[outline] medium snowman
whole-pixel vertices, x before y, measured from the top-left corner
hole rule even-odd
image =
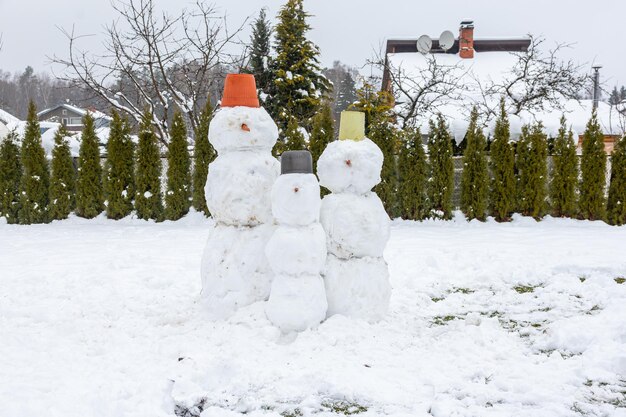
[[[319,158],[317,169],[320,184],[332,192],[322,199],[320,219],[326,234],[328,254],[324,276],[328,305],[328,316],[339,314],[372,322],[380,320],[387,313],[391,290],[387,265],[382,255],[389,237],[390,220],[379,197],[371,189],[379,183],[383,160],[382,151],[364,133],[364,113],[344,111],[341,115],[339,140],[330,143]]]
[[[221,106],[214,116],[209,128],[209,139],[219,156],[210,164],[205,189],[205,194],[207,205],[215,221],[204,250],[201,269],[202,283],[201,300],[213,318],[228,318],[239,308],[268,298],[273,275],[265,254],[265,247],[274,230],[270,196],[272,186],[280,172],[280,164],[270,153],[278,138],[278,129],[266,110],[259,106],[254,77],[248,74],[227,74]]]
[[[321,200],[319,183],[312,169],[312,157],[308,151],[289,151],[281,154],[281,174],[273,185],[271,194],[272,204],[272,211],[278,225],[266,247],[266,254],[274,275],[269,299],[266,308],[266,313],[271,322],[285,333],[304,330],[316,326],[326,317],[327,305],[325,289],[321,273],[325,266],[327,257],[326,238],[324,230],[319,222]]]

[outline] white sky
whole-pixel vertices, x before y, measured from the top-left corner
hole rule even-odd
[[[443,30],[450,30],[457,34],[460,20],[470,18],[475,21],[475,37],[511,36],[531,33],[545,36],[548,46],[558,42],[574,43],[574,49],[567,51],[566,56],[582,63],[601,62],[603,82],[610,88],[615,84],[626,84],[626,55],[622,33],[626,14],[626,0],[525,0],[521,1],[499,0],[438,0],[426,2],[418,0],[305,0],[305,9],[312,14],[310,38],[321,48],[323,65],[330,65],[337,59],[354,66],[362,66],[373,51],[381,46],[387,37],[417,37],[423,33],[437,38]],[[51,71],[47,56],[66,54],[67,42],[57,27],[71,28],[74,24],[77,33],[97,35],[82,41],[82,46],[97,52],[104,25],[112,21],[115,16],[108,0],[0,0],[0,32],[3,36],[4,47],[0,54],[0,70],[20,71],[29,64],[37,71]],[[214,0],[215,4],[227,14],[232,25],[242,22],[247,16],[256,16],[260,8],[267,7],[269,16],[274,18],[283,0]],[[163,8],[175,12],[190,2],[184,0],[156,0]],[[247,39],[249,30],[243,36]]]

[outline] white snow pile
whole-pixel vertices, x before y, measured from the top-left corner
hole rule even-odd
[[[156,223],[137,220],[71,219],[46,225],[0,225],[0,415],[27,417],[146,417],[316,416],[335,417],[344,415],[405,417],[496,416],[536,417],[541,416],[626,416],[626,256],[626,228],[594,222],[547,218],[540,222],[518,216],[509,224],[454,221],[394,222],[385,254],[393,288],[388,316],[375,324],[335,314],[316,328],[287,338],[265,317],[265,301],[243,308],[226,321],[210,322],[198,303],[201,286],[198,277],[202,249],[213,223],[195,212],[180,221]]]

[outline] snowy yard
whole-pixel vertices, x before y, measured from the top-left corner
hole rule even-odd
[[[200,290],[199,264],[210,221],[192,214],[180,222],[157,224],[140,221],[73,220],[26,227],[0,224],[0,417],[173,416],[176,405],[179,415],[198,415],[201,406],[203,417],[256,416],[334,416],[354,412],[361,416],[626,416],[626,227],[618,228],[599,223],[547,218],[541,222],[519,217],[512,224],[449,222],[395,222],[385,256],[389,263],[393,288],[390,313],[383,322],[373,325],[334,316],[316,330],[284,337],[265,319],[262,303],[245,308],[227,322],[208,322],[196,303]]]

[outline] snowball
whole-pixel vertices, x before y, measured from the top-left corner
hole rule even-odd
[[[360,141],[344,140],[330,142],[318,160],[317,169],[320,184],[335,193],[350,192],[360,194],[366,193],[381,181],[380,174],[383,162],[383,154],[376,144],[366,138]]]
[[[321,216],[321,223],[327,235],[327,244],[329,252],[341,258],[371,256],[375,257],[382,256],[384,249],[389,238],[390,219],[385,211],[381,201],[375,193],[371,192],[364,195],[348,194],[329,194],[322,199]]]
[[[239,106],[237,107],[225,107],[216,112],[210,124],[209,131],[209,141],[220,155],[229,151],[244,150],[260,150],[271,151],[277,140],[278,136],[278,128],[270,116],[264,108],[254,108]]]
[[[208,207],[215,220],[222,223],[236,226],[255,225],[272,221],[270,192],[273,184],[280,171],[280,163],[268,153],[243,151],[227,153],[219,156],[210,165],[205,190],[205,195]]]
[[[271,286],[271,293],[266,308],[266,314],[269,320],[284,332],[301,331],[316,326],[325,318],[328,305],[323,281],[320,275],[300,275],[296,276],[286,275],[276,275]]]
[[[264,252],[265,247],[274,230],[274,226],[266,225],[240,228],[216,224],[211,231],[203,253],[201,271],[203,289],[201,298],[213,318],[225,318],[231,315],[239,308],[255,302],[265,300],[269,296],[272,274]]]
[[[324,279],[328,304],[328,317],[338,313],[348,317],[362,319],[372,322],[382,319],[388,310],[391,289],[387,265],[383,258],[373,258],[369,257],[344,260],[329,254]]]
[[[325,266],[327,253],[325,232],[319,223],[315,223],[308,226],[298,227],[282,226],[278,226],[269,241],[265,249],[266,256],[273,271],[277,274],[317,274],[321,273]]]
[[[273,217],[280,223],[287,225],[308,225],[313,223],[319,221],[321,200],[320,195],[320,188],[316,177],[312,174],[303,174],[293,173],[279,176],[272,188],[271,196]]]

